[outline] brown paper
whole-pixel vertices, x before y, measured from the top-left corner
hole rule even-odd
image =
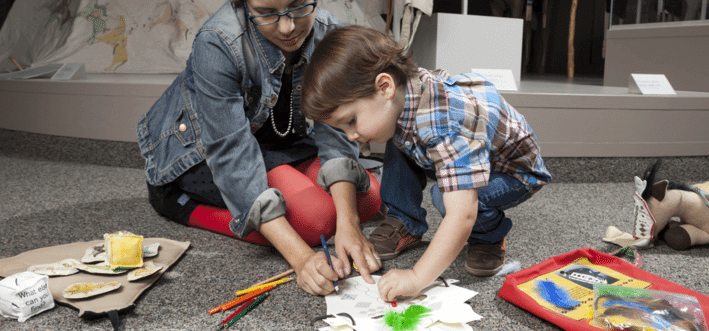
[[[160,238],[145,238],[143,242],[146,245],[160,243],[160,252],[156,257],[145,259],[165,267],[154,274],[138,281],[128,282],[127,274],[117,275],[111,275],[91,274],[84,272],[62,277],[53,277],[49,279],[49,288],[55,302],[72,306],[78,309],[80,317],[87,312],[99,314],[115,310],[120,310],[132,306],[134,301],[147,289],[173,264],[182,256],[189,246],[190,242],[181,242]],[[52,263],[68,258],[80,260],[88,247],[102,243],[102,239],[89,242],[81,242],[42,248],[22,253],[18,255],[0,260],[0,277],[7,277],[26,270],[32,265]],[[119,281],[122,285],[118,290],[99,296],[82,300],[70,300],[63,297],[63,290],[72,284],[83,282],[94,283]]]

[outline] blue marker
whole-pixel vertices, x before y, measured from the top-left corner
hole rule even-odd
[[[325,253],[327,257],[330,267],[334,270],[329,252],[325,239],[323,235],[320,235],[321,242]],[[337,281],[334,281],[333,284],[337,294],[339,294],[339,286]]]

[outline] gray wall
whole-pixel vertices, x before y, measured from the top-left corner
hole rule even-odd
[[[604,85],[627,87],[630,73],[659,74],[664,74],[675,90],[709,92],[709,62],[706,52],[709,47],[709,21],[691,21],[686,22],[660,23],[616,26],[607,31],[606,42],[606,58],[604,72]]]

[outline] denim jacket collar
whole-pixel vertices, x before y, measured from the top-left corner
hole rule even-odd
[[[249,20],[247,20],[247,27],[255,38],[254,41],[256,45],[255,49],[258,49],[265,63],[267,64],[269,73],[274,74],[285,62],[285,57],[279,49],[272,43],[265,38],[254,24]],[[237,13],[237,15],[245,15],[241,7],[241,13]]]

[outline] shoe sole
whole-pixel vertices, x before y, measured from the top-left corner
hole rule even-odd
[[[505,263],[506,259],[507,258],[505,258],[500,266],[492,270],[479,269],[475,269],[465,264],[465,269],[469,274],[480,277],[488,277],[492,276],[496,274],[501,270]]]

